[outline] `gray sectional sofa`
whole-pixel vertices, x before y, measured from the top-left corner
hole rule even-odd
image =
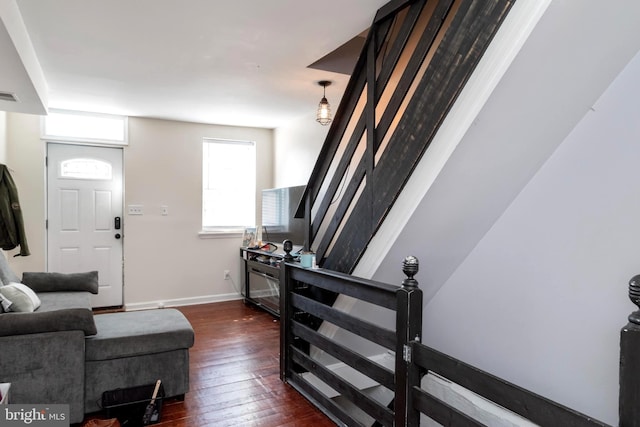
[[[70,404],[70,423],[80,423],[86,414],[100,410],[102,393],[111,390],[155,383],[157,379],[162,379],[166,397],[183,397],[189,387],[189,348],[194,344],[194,332],[188,321],[178,310],[168,309],[102,314],[94,315],[91,306],[91,294],[99,292],[97,272],[75,274],[41,273],[25,273],[21,280],[9,269],[4,255],[0,253],[0,296],[4,287],[16,282],[21,282],[34,290],[41,304],[34,312],[16,312],[0,309],[0,382],[12,382],[10,394],[11,403],[55,404]],[[1,298],[7,307],[10,298]],[[5,288],[5,294],[18,297]],[[16,292],[13,284],[11,291]]]

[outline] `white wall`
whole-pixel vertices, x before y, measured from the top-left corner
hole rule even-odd
[[[125,301],[128,306],[152,300],[183,300],[189,302],[230,298],[238,295],[231,282],[223,280],[223,270],[231,270],[234,284],[240,287],[240,265],[239,250],[241,236],[227,238],[203,239],[197,235],[201,227],[202,151],[202,137],[208,137],[256,141],[258,191],[272,186],[273,134],[272,130],[207,125],[137,118],[129,118],[130,145],[125,149],[125,204],[143,204],[145,213],[141,216],[125,216]],[[168,205],[169,216],[160,216],[160,205]]]
[[[330,126],[322,126],[315,121],[315,112],[291,121],[288,125],[275,129],[275,140],[274,187],[284,187],[298,185],[306,185],[328,132]],[[337,104],[338,100],[331,100]]]
[[[627,299],[627,281],[640,271],[637,243],[640,238],[640,198],[636,196],[640,183],[636,160],[640,157],[640,104],[640,58],[639,54],[534,177],[425,308],[424,327],[425,342],[464,360],[469,360],[518,384],[611,424],[617,423],[619,332],[634,307]]]
[[[43,271],[45,264],[45,148],[40,139],[40,116],[15,113],[7,113],[7,163],[18,190],[28,244],[31,255],[26,257],[12,257],[20,251],[15,249],[7,253],[9,263],[19,276],[25,271]]]
[[[617,423],[619,332],[633,308],[626,296],[627,281],[640,270],[636,243],[640,237],[640,200],[637,196],[640,180],[636,165],[640,152],[640,122],[636,119],[640,113],[640,55],[636,57],[539,171],[425,307],[423,341],[443,351],[580,411],[612,424]]]
[[[238,297],[240,282],[239,236],[211,239],[203,239],[198,236],[201,226],[202,137],[254,140],[257,144],[258,166],[258,184],[266,188],[273,186],[273,134],[272,130],[218,126],[138,118],[129,118],[130,145],[124,149],[125,169],[125,204],[144,204],[145,215],[139,216],[124,215],[125,303],[128,308],[139,308],[162,301],[169,305],[216,301]],[[8,114],[8,162],[14,171],[13,175],[20,193],[31,256],[22,258],[10,258],[11,265],[19,273],[26,271],[43,271],[45,267],[45,189],[44,166],[45,144],[39,138],[39,117],[13,113]],[[223,280],[223,270],[232,270],[232,281]],[[160,205],[168,205],[169,216],[160,216]]]

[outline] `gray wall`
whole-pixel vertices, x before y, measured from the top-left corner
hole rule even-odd
[[[626,284],[629,278],[640,271],[637,243],[640,238],[640,198],[638,194],[640,183],[636,160],[640,158],[640,103],[640,56],[637,56],[517,197],[425,308],[424,327],[425,342],[551,398],[613,424],[617,421],[619,331],[633,307],[626,297]]]

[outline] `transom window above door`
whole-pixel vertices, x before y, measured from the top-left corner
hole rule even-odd
[[[128,145],[128,118],[125,116],[51,109],[48,115],[42,118],[41,139],[51,141],[76,142],[98,144],[105,144],[115,146]]]

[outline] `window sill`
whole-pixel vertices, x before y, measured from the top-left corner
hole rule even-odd
[[[244,231],[231,230],[217,231],[206,230],[202,230],[198,232],[198,237],[201,239],[213,239],[234,238],[242,238]]]

